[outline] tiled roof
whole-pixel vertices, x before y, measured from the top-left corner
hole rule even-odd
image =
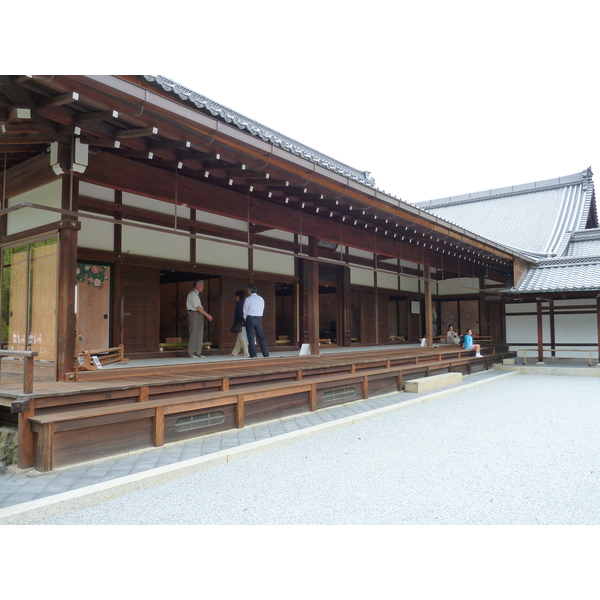
[[[535,259],[562,255],[570,238],[572,232],[584,227],[589,223],[590,213],[593,207],[592,223],[597,224],[594,202],[594,191],[591,168],[581,172],[565,177],[504,188],[417,203],[416,206],[450,222],[458,225],[496,242],[517,250]]]
[[[591,291],[600,290],[600,255],[583,258],[579,257],[543,260],[530,268],[521,282],[511,290],[511,293],[554,292],[575,291]]]
[[[200,94],[182,86],[170,79],[159,75],[144,75],[146,80],[159,86],[183,100],[189,102],[199,109],[204,110],[213,116],[246,131],[252,135],[303,158],[320,166],[369,187],[375,187],[375,182],[368,171],[360,171],[333,159],[323,154],[253,120]]]
[[[564,255],[571,257],[575,257],[600,256],[600,228],[596,228],[594,229],[589,229],[576,232],[572,235]]]

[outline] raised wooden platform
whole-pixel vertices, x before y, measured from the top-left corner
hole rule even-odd
[[[32,466],[41,471],[134,450],[161,445],[299,413],[401,390],[405,381],[449,372],[469,373],[484,370],[514,354],[505,346],[496,345],[482,350],[483,358],[475,358],[474,353],[457,347],[361,349],[310,356],[286,356],[263,359],[227,359],[209,362],[195,361],[172,365],[131,366],[79,373],[79,380],[67,383],[39,382],[30,398],[9,389],[0,390],[0,416],[4,422],[18,419],[20,434],[20,467]]]

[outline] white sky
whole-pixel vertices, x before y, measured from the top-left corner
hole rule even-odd
[[[2,8],[2,73],[161,74],[355,168],[370,171],[379,188],[411,202],[569,175],[591,166],[600,174],[598,0],[539,1],[357,0],[241,0],[147,3],[107,0],[89,5],[75,0],[28,4],[12,2]],[[582,561],[593,554],[571,552],[583,544],[565,544],[569,554],[556,553],[565,531],[535,530],[553,537],[540,539],[521,533],[529,544],[498,544],[507,551],[499,556],[491,544],[481,553],[483,539],[467,548],[457,536],[436,565],[442,576],[431,578],[431,566],[439,541],[419,550],[416,563],[403,554],[399,564],[409,564],[402,577],[413,571],[419,575],[416,585],[440,586],[435,598],[457,588],[465,597],[478,598],[493,579],[495,586],[506,583],[487,568],[523,549],[532,593],[560,590],[562,598],[592,567],[570,573],[564,566],[573,556]],[[413,550],[425,531],[392,530],[387,545],[361,544],[365,530],[361,528],[361,537],[348,542],[347,548],[369,557],[375,547]],[[207,572],[244,567],[249,556],[261,558],[270,546],[251,547],[242,561],[227,562],[221,559],[237,545],[232,540]],[[216,544],[223,535],[221,528],[201,535]],[[368,578],[369,586],[387,572],[396,577],[393,565]],[[93,549],[88,531],[80,534],[87,553]],[[332,554],[324,558],[329,580]],[[465,580],[463,564],[475,565]],[[565,575],[562,587],[556,585],[556,574]],[[298,564],[311,553],[294,554]],[[522,563],[514,562],[509,572],[516,574]],[[146,561],[145,546],[135,555]],[[294,550],[289,544],[282,557]],[[483,529],[486,540],[493,533]]]
[[[370,171],[378,188],[411,202],[541,180],[582,171],[590,166],[600,172],[599,125],[599,54],[597,41],[600,2],[584,0],[555,3],[525,0],[496,3],[465,1],[326,1],[283,2],[270,0],[164,4],[153,12],[110,0],[86,25],[98,29],[96,35],[81,27],[81,4],[68,2],[62,14],[67,20],[74,10],[74,34],[54,43],[48,43],[44,20],[56,14],[53,7],[46,16],[39,10],[40,52],[28,42],[27,72],[52,72],[160,74],[361,171]],[[5,57],[20,67],[21,54]]]

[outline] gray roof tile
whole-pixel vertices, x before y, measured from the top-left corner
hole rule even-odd
[[[593,184],[591,168],[582,172],[564,177],[543,181],[419,203],[415,206],[496,242],[518,250],[534,258],[562,255],[573,232],[585,226],[593,203]]]
[[[530,269],[518,286],[514,287],[510,292],[515,293],[550,292],[573,291],[591,291],[600,290],[600,255],[592,257],[580,258],[581,257],[554,259],[541,261]]]

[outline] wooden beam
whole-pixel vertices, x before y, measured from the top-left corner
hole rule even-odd
[[[7,198],[11,198],[42,186],[51,182],[56,181],[56,175],[51,166],[48,153],[44,152],[9,169],[6,174],[6,186],[5,193]]]
[[[77,115],[74,119],[77,124],[83,124],[100,121],[104,121],[114,119],[118,119],[119,115],[118,111],[112,110],[105,111],[100,111],[89,113]]]
[[[42,100],[38,102],[38,107],[52,107],[61,106],[75,102],[79,100],[79,94],[76,92],[71,92],[49,97]]]
[[[116,139],[125,139],[142,137],[154,135],[158,135],[158,128],[154,127],[149,127],[147,128],[141,128],[125,130],[122,130],[116,133]]]

